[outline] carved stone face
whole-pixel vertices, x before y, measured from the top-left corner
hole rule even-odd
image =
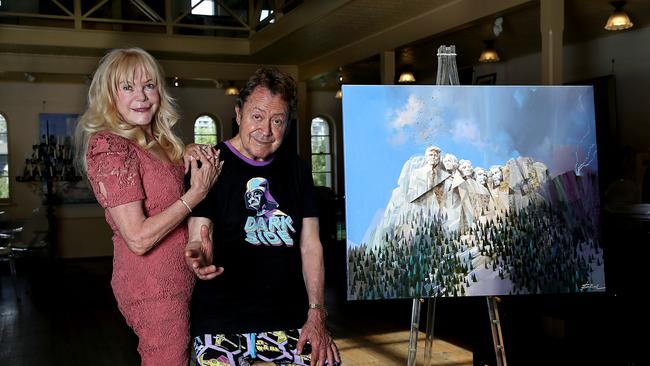
[[[425,153],[427,164],[428,164],[433,167],[437,166],[439,164],[440,160],[440,150],[432,146],[428,148],[427,149]]]
[[[458,167],[462,177],[465,179],[467,179],[471,177],[473,173],[473,170],[471,161],[467,160],[460,160]]]
[[[502,172],[500,167],[495,166],[490,168],[490,170],[492,178],[493,186],[496,187],[500,185],[502,181]]]
[[[443,163],[444,169],[448,171],[448,172],[452,172],[456,170],[458,166],[458,161],[456,157],[454,155],[450,154],[446,154],[443,159]]]
[[[482,168],[478,167],[474,169],[474,177],[476,181],[480,184],[484,186],[487,186],[487,179],[488,177],[486,171]]]

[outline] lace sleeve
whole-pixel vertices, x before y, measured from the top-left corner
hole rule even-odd
[[[87,164],[88,178],[98,202],[105,208],[118,206],[127,203],[144,199],[145,195],[139,170],[139,160],[134,146],[127,140],[119,136],[104,132],[100,132],[93,136],[89,142],[87,156]]]

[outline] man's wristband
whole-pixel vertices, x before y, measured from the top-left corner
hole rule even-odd
[[[310,303],[309,305],[309,309],[317,309],[323,312],[325,316],[328,316],[328,313],[326,308],[325,305],[321,304],[314,303]]]

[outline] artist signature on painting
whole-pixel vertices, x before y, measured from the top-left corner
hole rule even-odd
[[[581,291],[601,291],[606,289],[606,287],[602,285],[598,284],[590,283],[589,282],[584,284],[581,287]]]

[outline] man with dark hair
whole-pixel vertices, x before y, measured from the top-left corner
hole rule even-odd
[[[188,222],[189,240],[186,249],[187,262],[199,279],[194,289],[191,310],[192,335],[196,360],[199,365],[248,365],[258,360],[285,365],[333,365],[340,362],[338,351],[325,325],[327,314],[324,303],[324,269],[313,183],[309,167],[294,153],[280,148],[295,110],[296,100],[295,83],[291,77],[271,68],[261,68],[253,75],[239,94],[235,108],[239,132],[235,137],[217,145],[224,163],[220,177],[205,199],[194,209]]]

